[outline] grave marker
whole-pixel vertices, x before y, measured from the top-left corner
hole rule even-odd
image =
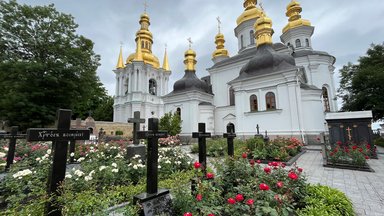
[[[139,215],[151,216],[160,215],[172,215],[171,208],[171,200],[169,190],[165,189],[158,189],[158,138],[166,138],[169,134],[165,131],[158,131],[158,119],[154,118],[149,118],[148,131],[137,131],[137,138],[142,139],[148,139],[148,154],[146,166],[147,166],[147,171],[146,192],[135,196],[134,199],[134,205],[138,202],[143,206],[143,210]]]
[[[259,138],[263,139],[264,138],[263,135],[259,133],[259,127],[258,123],[256,127],[257,131],[257,135],[256,133],[255,138]]]
[[[16,141],[18,139],[25,139],[27,135],[23,134],[18,134],[18,128],[17,126],[13,126],[11,129],[11,133],[9,134],[0,134],[0,139],[9,139],[8,151],[7,155],[7,159],[6,164],[5,171],[8,171],[10,167],[13,162],[15,153]]]
[[[57,190],[60,183],[64,180],[65,176],[67,155],[68,149],[68,141],[73,140],[89,140],[90,135],[90,131],[88,129],[78,130],[70,130],[70,126],[72,110],[59,109],[57,113],[57,129],[33,128],[27,130],[27,141],[52,141],[52,146],[53,162],[49,174],[48,181],[48,185],[47,192],[49,197],[53,194],[60,196],[60,192]],[[46,205],[45,214],[51,216],[61,216],[61,206],[58,205],[55,199],[51,199]]]
[[[211,137],[211,133],[207,133],[205,127],[205,123],[199,123],[198,126],[198,132],[191,133],[193,138],[198,138],[199,154],[199,163],[201,163],[203,167],[204,172],[206,168],[206,138],[210,138]]]
[[[235,135],[233,125],[227,125],[227,133],[225,133],[224,132],[223,137],[227,139],[228,149],[228,155],[232,157],[234,156],[234,141],[233,143],[235,136],[236,138],[236,133]]]
[[[140,130],[140,123],[145,123],[145,119],[141,119],[140,117],[140,113],[139,111],[135,111],[134,114],[134,118],[130,118],[128,119],[128,123],[133,123],[133,146],[128,146],[127,149],[127,158],[129,159],[135,156],[135,155],[139,155],[142,157],[140,158],[145,158],[146,152],[145,145],[141,144],[140,142],[137,134]],[[145,127],[144,125],[143,130]]]

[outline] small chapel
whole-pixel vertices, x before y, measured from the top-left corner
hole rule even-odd
[[[287,24],[281,31],[280,42],[275,42],[271,39],[274,32],[271,19],[255,0],[243,0],[244,12],[236,19],[237,25],[234,32],[238,42],[238,52],[231,57],[225,47],[225,36],[219,31],[214,40],[217,49],[212,51],[212,65],[207,69],[209,76],[198,78],[196,74],[196,53],[190,46],[184,55],[185,72],[182,78],[174,83],[172,89],[168,89],[171,73],[166,49],[161,66],[158,58],[152,53],[153,37],[149,29],[150,19],[146,12],[140,16],[140,28],[136,34],[136,50],[124,61],[121,48],[117,65],[114,71],[116,79],[116,89],[114,103],[114,122],[127,122],[127,118],[132,118],[135,111],[140,111],[142,118],[160,117],[169,112],[180,114],[182,122],[182,132],[179,136],[187,138],[197,131],[199,122],[205,123],[207,131],[215,135],[221,135],[226,132],[227,125],[233,125],[238,137],[243,138],[255,136],[257,124],[263,132],[268,130],[268,136],[272,138],[278,136],[295,137],[306,143],[313,143],[323,133],[327,131],[325,119],[326,113],[338,111],[333,77],[335,57],[323,51],[314,50],[312,46],[312,38],[315,28],[310,21],[301,18],[302,7],[297,0],[291,1],[286,8]]]

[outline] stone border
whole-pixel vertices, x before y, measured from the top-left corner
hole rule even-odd
[[[323,158],[323,166],[326,167],[333,168],[346,169],[359,171],[370,172],[375,172],[369,165],[367,162],[365,167],[354,166],[349,164],[342,164],[338,163],[334,164],[330,162],[329,163],[326,159],[324,160]]]
[[[306,154],[306,151],[308,150],[304,149],[299,153],[297,154],[289,160],[287,162],[283,161],[275,161],[278,162],[284,163],[288,166],[290,166],[296,162],[300,156],[302,156],[305,152]],[[269,162],[273,162],[273,160],[261,160],[261,163],[264,164],[268,164]]]

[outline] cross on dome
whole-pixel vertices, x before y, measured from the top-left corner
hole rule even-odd
[[[190,37],[187,39],[189,43],[189,47],[191,50],[191,47],[193,43],[191,37]]]
[[[220,17],[215,18],[217,19],[218,23],[218,31],[220,34],[221,26],[221,22]]]

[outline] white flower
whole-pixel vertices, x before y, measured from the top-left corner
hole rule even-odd
[[[116,155],[115,158],[123,158],[123,157],[120,153]]]
[[[89,174],[89,176],[92,176],[95,172],[93,169]]]
[[[108,167],[104,166],[100,166],[99,169],[99,171],[101,171],[105,169],[106,168]]]
[[[6,154],[2,152],[0,152],[0,158],[2,158],[6,156]]]
[[[70,152],[70,157],[75,157],[73,156],[75,155],[73,151],[71,154]]]
[[[139,158],[138,163],[142,163],[142,160],[140,159]]]
[[[7,147],[2,148],[6,151],[10,150],[7,148],[9,147]]]
[[[1,163],[0,166],[5,166],[7,164],[5,163]]]
[[[112,172],[117,173],[118,171],[118,169],[112,169]]]
[[[29,175],[33,173],[31,170],[27,169],[25,170],[23,170],[18,172],[14,174],[13,175],[14,178],[16,178],[20,179],[24,176]]]
[[[117,166],[117,164],[116,163],[112,163],[112,166],[116,168]]]
[[[91,145],[90,150],[94,150],[94,147],[92,146]]]
[[[181,163],[181,161],[175,161],[175,164],[180,165]]]
[[[85,181],[88,181],[94,179],[90,176],[86,176],[85,179]]]
[[[107,143],[104,145],[107,147],[110,145]]]
[[[145,167],[145,165],[141,164],[136,165],[141,168]]]
[[[39,157],[38,157],[34,160],[39,161],[42,159]]]
[[[86,159],[83,157],[81,157],[76,161],[80,162]]]
[[[139,166],[135,165],[134,164],[133,169],[137,170],[135,169],[138,169],[138,167]]]
[[[163,163],[170,164],[171,164],[171,161],[169,160],[167,160]]]
[[[72,175],[71,174],[67,174],[65,177],[66,178],[70,178],[68,179],[72,178]]]
[[[52,150],[51,152],[51,149],[48,149],[47,152],[48,155],[51,154]]]
[[[158,165],[158,169],[161,169],[161,167],[162,166]]]
[[[81,170],[77,170],[73,173],[76,175],[80,177],[84,175],[84,172],[80,171]]]

